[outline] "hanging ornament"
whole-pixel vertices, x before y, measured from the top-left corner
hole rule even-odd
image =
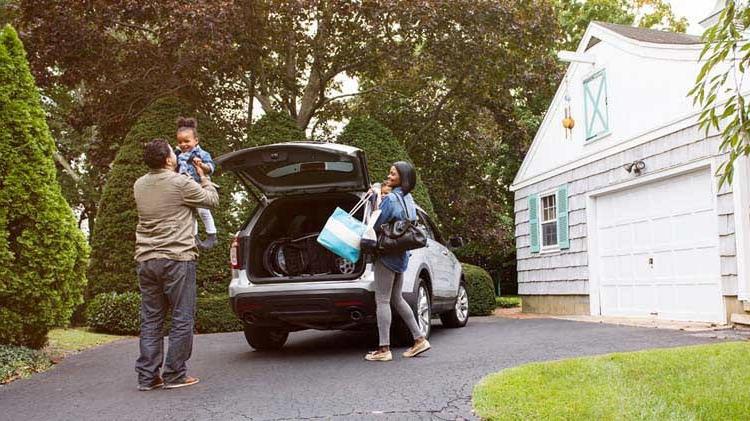
[[[565,135],[566,139],[572,138],[572,130],[575,125],[575,121],[572,117],[570,109],[570,102],[571,98],[568,92],[568,82],[566,77],[565,84],[565,94],[564,98],[565,102],[564,111],[564,117],[562,121],[562,124],[565,129]]]

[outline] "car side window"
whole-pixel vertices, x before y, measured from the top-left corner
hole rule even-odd
[[[417,212],[418,218],[418,222],[417,220],[418,227],[424,230],[428,238],[433,239],[431,240],[436,240],[435,234],[433,229],[426,215],[423,212],[419,211]]]

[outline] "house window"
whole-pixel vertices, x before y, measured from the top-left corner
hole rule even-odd
[[[557,215],[556,194],[554,193],[546,196],[542,196],[540,203],[541,227],[542,247],[547,247],[556,246],[558,242],[557,229]]]
[[[602,70],[583,81],[584,93],[585,123],[586,140],[590,140],[609,132],[608,103],[606,73]]]

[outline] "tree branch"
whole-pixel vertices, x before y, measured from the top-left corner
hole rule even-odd
[[[76,173],[64,157],[58,151],[54,151],[53,156],[54,160],[60,164],[63,168],[66,173],[78,184],[81,180],[80,176]]]

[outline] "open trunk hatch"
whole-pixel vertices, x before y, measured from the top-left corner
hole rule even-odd
[[[221,156],[215,160],[224,170],[234,172],[247,186],[249,182],[269,197],[274,197],[307,193],[365,191],[370,187],[366,161],[363,151],[357,148],[340,144],[313,142],[290,142],[244,149]]]

